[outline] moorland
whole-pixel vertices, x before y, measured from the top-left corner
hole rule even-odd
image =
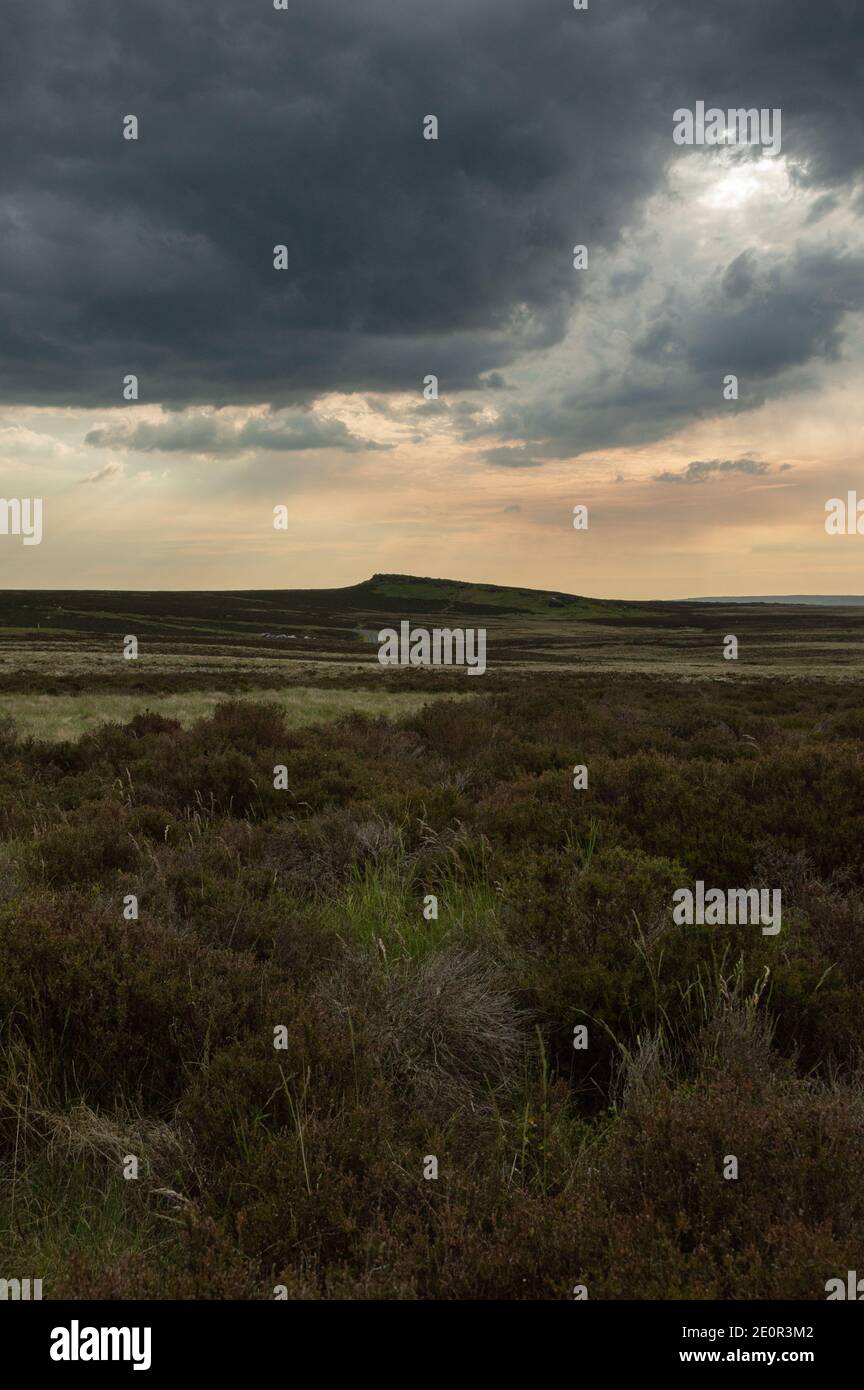
[[[864,794],[863,609],[850,607],[627,602],[382,574],[345,590],[208,593],[3,592],[0,604],[0,1274],[43,1278],[44,1297],[470,1299],[654,1298],[824,1298],[826,1281],[860,1265],[864,1214],[859,1175],[864,1157],[864,920],[861,817]],[[383,668],[377,661],[376,631],[402,619],[485,627],[489,668],[477,681],[456,670]],[[782,891],[782,930],[673,923],[672,893],[695,883]],[[727,634],[738,636],[738,661],[722,659]],[[137,660],[122,657],[127,635],[138,639]]]

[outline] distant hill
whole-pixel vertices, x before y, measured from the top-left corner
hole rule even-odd
[[[344,589],[305,591],[319,602],[326,596],[335,607],[342,603],[353,608],[387,612],[468,613],[493,615],[562,613],[574,618],[624,617],[649,605],[617,600],[597,599],[556,591],[399,574],[375,574],[370,579]]]
[[[761,603],[772,604],[843,606],[858,606],[864,604],[864,596],[850,595],[802,595],[747,596],[717,596],[685,599],[680,602],[695,603],[729,603],[752,604]]]
[[[367,629],[405,617],[416,621],[424,616],[528,619],[534,617],[608,621],[643,621],[657,612],[659,606],[583,597],[560,592],[397,574],[376,574],[358,584],[332,589],[206,590],[0,590],[0,632],[9,637],[12,633],[54,634],[135,632],[182,639],[227,637],[293,641],[313,640],[316,634],[352,640]]]

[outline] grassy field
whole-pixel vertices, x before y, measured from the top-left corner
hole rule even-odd
[[[283,1288],[291,1299],[568,1299],[581,1283],[592,1298],[824,1298],[825,1280],[860,1266],[864,1218],[859,1176],[864,1156],[864,871],[861,860],[864,748],[860,626],[854,612],[751,611],[727,615],[661,605],[596,622],[545,614],[546,596],[498,597],[497,656],[481,680],[456,672],[381,669],[363,632],[404,614],[369,604],[403,601],[412,584],[384,575],[352,612],[349,594],[293,596],[291,639],[237,633],[242,605],[286,610],[286,596],[210,596],[51,595],[3,596],[0,661],[0,1145],[0,1258],[43,1279],[45,1297],[267,1299]],[[674,924],[671,895],[699,880],[713,887],[782,891],[782,928]],[[124,602],[152,626],[137,663],[120,659],[115,616]],[[82,628],[50,636],[19,622],[24,604],[73,611]],[[420,580],[427,617],[466,598]],[[727,631],[742,635],[739,664],[717,654]]]
[[[0,717],[11,721],[20,736],[52,741],[76,739],[105,722],[126,723],[138,714],[155,713],[185,725],[212,714],[217,705],[230,698],[229,692],[216,690],[196,690],[185,694],[143,695],[92,692],[73,695],[32,695],[24,703],[20,696],[0,695]],[[413,713],[427,702],[442,697],[433,692],[346,690],[299,686],[274,690],[262,689],[256,697],[269,701],[284,711],[288,728],[334,720],[348,713],[362,713],[372,717],[392,718]]]

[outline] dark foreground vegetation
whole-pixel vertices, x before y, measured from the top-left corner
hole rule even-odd
[[[591,1298],[825,1298],[825,1281],[860,1267],[864,1245],[864,1093],[859,1058],[864,1026],[864,922],[862,846],[864,702],[853,688],[815,683],[699,683],[559,677],[457,703],[443,700],[398,725],[350,718],[335,726],[289,733],[275,707],[233,703],[186,731],[153,713],[62,746],[22,742],[6,731],[0,768],[0,1274],[43,1277],[46,1297],[270,1298],[283,1285],[289,1298],[570,1298],[581,1283]],[[782,888],[783,928],[673,926],[670,895],[698,878],[710,886]],[[573,765],[588,766],[589,788],[573,790]],[[277,764],[286,765],[288,791],[272,787]],[[423,918],[429,894],[439,899],[438,920]],[[738,1180],[723,1178],[728,1155],[738,1158]],[[577,1026],[588,1026],[588,1048],[573,1048]],[[123,917],[129,894],[138,898],[138,920]],[[438,1158],[438,1180],[423,1178],[429,1156]],[[135,1155],[139,1178],[123,1178]]]

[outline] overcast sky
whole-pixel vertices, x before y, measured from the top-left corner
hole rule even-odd
[[[5,0],[0,63],[0,454],[4,498],[43,498],[42,544],[0,535],[2,587],[208,588],[334,586],[392,570],[632,598],[748,593],[864,593],[864,537],[825,534],[825,501],[864,488],[861,448],[864,411],[864,19],[859,0],[593,0],[580,12],[567,0],[289,0],[283,11],[265,0]],[[781,111],[781,147],[676,145],[674,112],[705,106]],[[588,506],[588,530],[573,530],[574,505]],[[138,376],[138,401],[123,400],[124,377]],[[738,400],[723,399],[727,375],[738,376]],[[273,529],[276,505],[288,507],[288,529]],[[574,270],[574,245],[587,245],[587,267]],[[439,378],[439,399],[423,398],[428,375]],[[423,138],[428,115],[438,117],[438,140]],[[128,115],[138,118],[138,139],[123,138]],[[277,245],[287,247],[287,270],[273,268]]]

